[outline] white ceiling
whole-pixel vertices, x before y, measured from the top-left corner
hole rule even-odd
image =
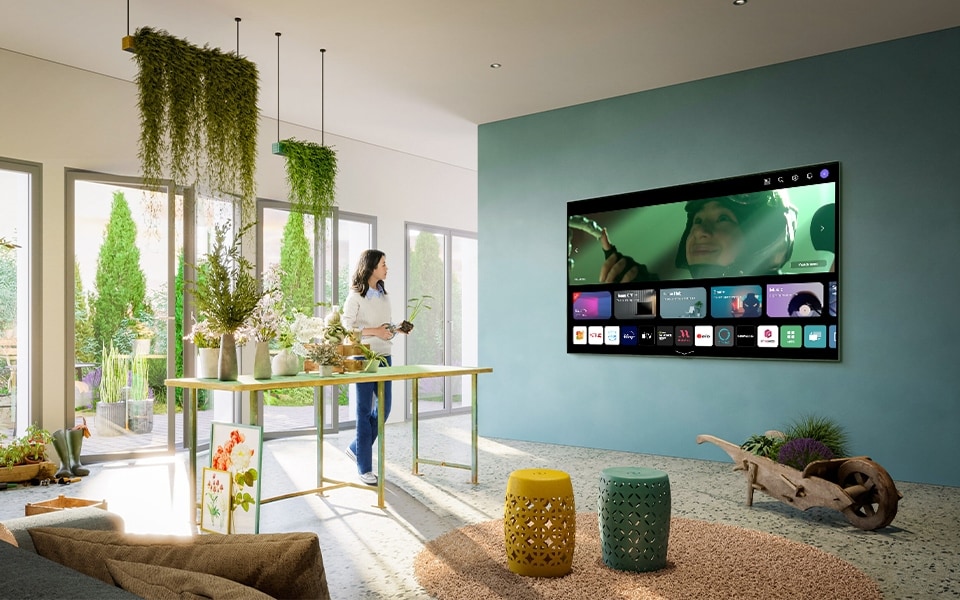
[[[194,44],[236,50],[258,64],[261,79],[260,106],[264,116],[276,118],[279,108],[281,121],[316,128],[321,129],[320,48],[325,48],[324,126],[327,132],[476,170],[476,125],[952,27],[960,26],[960,0],[751,0],[740,8],[725,0],[261,0],[0,0],[0,48],[131,81],[136,71],[131,55],[121,50],[121,37],[143,25],[163,29]]]

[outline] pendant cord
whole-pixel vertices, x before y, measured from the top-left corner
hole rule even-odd
[[[240,57],[239,46],[239,33],[241,18],[239,17],[235,17],[236,24],[236,54],[238,58]]]
[[[277,142],[280,143],[280,40],[281,32],[276,32],[275,34],[277,38],[277,108]]]
[[[324,95],[325,91],[324,78],[324,61],[326,49],[321,49],[321,124],[321,146],[325,146],[324,139],[325,130],[324,119]]]
[[[127,11],[127,36],[131,35],[130,34],[130,2],[131,1],[127,0],[127,7],[126,5]]]

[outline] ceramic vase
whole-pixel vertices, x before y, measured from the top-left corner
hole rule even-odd
[[[216,379],[218,376],[219,348],[198,348],[197,364],[196,373],[198,378],[203,378]]]
[[[298,355],[290,348],[282,348],[273,358],[271,364],[273,374],[277,376],[287,376],[298,375],[300,368],[300,360]]]
[[[333,375],[334,369],[334,365],[319,365],[319,375],[322,377],[329,377]]]
[[[234,333],[222,333],[218,365],[218,379],[222,381],[236,381],[238,376],[238,362],[236,345]]]
[[[259,380],[266,379],[270,379],[272,375],[271,358],[269,352],[269,342],[263,341],[256,341],[254,365],[253,374],[254,378]]]

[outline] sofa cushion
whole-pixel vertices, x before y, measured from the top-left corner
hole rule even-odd
[[[105,561],[112,559],[165,566],[218,576],[246,585],[276,598],[328,599],[329,595],[317,534],[304,532],[264,534],[205,535],[196,537],[130,534],[63,528],[34,528],[29,530],[34,545],[40,555],[108,583],[114,583]]]
[[[0,560],[2,584],[0,588],[0,598],[28,598],[32,600],[47,600],[67,598],[77,598],[103,600],[136,600],[137,596],[114,585],[110,585],[44,558],[35,553],[0,542]]]
[[[123,518],[116,514],[99,508],[91,507],[79,507],[5,520],[4,524],[14,535],[20,548],[36,553],[28,529],[35,527],[64,527],[101,530],[124,531],[125,525]]]
[[[109,572],[118,586],[147,600],[214,599],[218,598],[236,600],[271,600],[272,597],[242,584],[217,576],[156,565],[108,559],[106,565]]]

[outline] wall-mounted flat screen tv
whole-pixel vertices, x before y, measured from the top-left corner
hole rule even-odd
[[[567,297],[567,353],[815,360],[839,361],[838,323],[839,239],[839,162],[824,163],[663,188],[568,202]]]

